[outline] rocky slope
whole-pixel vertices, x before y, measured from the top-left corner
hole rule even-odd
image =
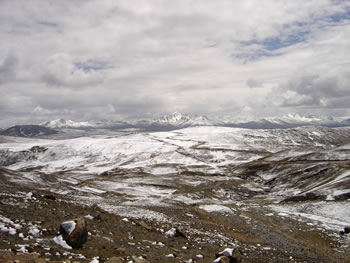
[[[36,257],[59,261],[68,260],[83,262],[106,262],[114,258],[115,262],[192,262],[214,262],[216,249],[235,248],[242,256],[242,262],[349,262],[350,235],[339,235],[339,231],[350,224],[350,204],[348,200],[350,191],[350,128],[333,129],[318,127],[307,127],[283,130],[252,130],[216,127],[197,127],[170,132],[142,133],[124,136],[105,136],[64,140],[47,140],[25,139],[6,141],[0,144],[1,185],[0,222],[2,226],[0,249],[6,249],[9,258],[24,257],[32,251],[40,254]],[[85,217],[90,234],[89,239],[82,249],[66,250],[52,241],[61,221],[76,217]],[[166,232],[176,226],[186,237],[169,237]],[[56,200],[46,199],[53,194]]]

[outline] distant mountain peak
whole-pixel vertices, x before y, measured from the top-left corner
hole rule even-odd
[[[285,120],[293,121],[306,122],[321,121],[322,119],[318,117],[314,116],[303,116],[297,113],[290,113],[285,115],[280,119]]]
[[[75,122],[71,120],[66,120],[62,118],[60,118],[58,119],[49,121],[41,123],[40,125],[51,128],[82,128],[91,127],[92,125],[88,122]]]
[[[215,124],[206,117],[207,116],[195,115],[189,115],[181,113],[181,112],[176,111],[172,113],[165,115],[159,119],[155,120],[155,122],[163,124],[168,124],[176,126],[194,126],[209,125],[213,125]]]
[[[183,114],[177,111],[174,112],[170,114],[165,115],[158,119],[157,120],[157,121],[162,122],[176,123],[181,122],[188,121],[190,118],[190,116]]]

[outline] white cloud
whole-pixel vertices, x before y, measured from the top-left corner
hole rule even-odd
[[[347,71],[350,61],[348,49],[350,45],[349,2],[336,0],[236,1],[223,0],[215,1],[184,0],[174,1],[148,0],[54,1],[35,0],[28,2],[15,0],[0,2],[0,36],[2,43],[0,54],[0,91],[7,96],[2,106],[2,119],[18,116],[19,112],[30,112],[39,105],[46,111],[47,116],[59,117],[60,109],[68,109],[71,119],[85,118],[128,117],[157,115],[174,110],[214,115],[234,115],[247,113],[244,109],[251,109],[249,113],[263,116],[278,112],[282,114],[294,107],[307,111],[310,107],[322,113],[330,112],[332,105],[343,105],[336,114],[348,114],[346,102],[339,103],[346,87]],[[313,76],[312,88],[306,89],[301,80]],[[9,55],[13,49],[15,56]]]
[[[7,55],[2,62],[0,60],[0,84],[11,81],[14,79],[15,79],[19,64],[18,59],[13,53],[11,53]]]
[[[103,82],[103,74],[90,68],[95,66],[90,64],[84,65],[85,64],[75,65],[74,63],[69,55],[64,53],[58,53],[60,54],[55,54],[48,58],[43,70],[43,77],[50,85],[67,86],[82,87],[94,85],[98,84]]]

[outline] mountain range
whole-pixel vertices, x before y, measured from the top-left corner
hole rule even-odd
[[[108,120],[75,122],[71,120],[59,119],[47,121],[36,125],[32,125],[31,128],[19,125],[0,131],[0,134],[5,135],[28,137],[42,136],[54,134],[54,131],[80,130],[89,131],[102,130],[119,131],[123,130],[144,131],[169,131],[188,127],[205,126],[234,127],[238,128],[259,129],[281,129],[294,128],[304,126],[320,126],[332,128],[339,127],[345,127],[350,126],[350,118],[339,118],[311,116],[304,116],[294,113],[288,114],[281,117],[274,117],[251,121],[222,121],[217,119],[213,119],[206,116],[185,114],[178,112],[165,115],[159,118],[148,120],[138,120],[129,122]],[[42,129],[46,128],[50,130]]]

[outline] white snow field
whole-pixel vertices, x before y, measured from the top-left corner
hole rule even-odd
[[[127,217],[140,217],[157,220],[172,220],[160,212],[152,211],[152,207],[166,207],[182,204],[198,204],[200,209],[212,213],[235,214],[232,204],[251,207],[262,199],[276,204],[265,208],[267,215],[273,211],[296,215],[319,222],[327,229],[335,229],[349,224],[349,201],[344,198],[340,201],[335,201],[338,195],[350,192],[350,169],[345,165],[350,159],[350,128],[331,129],[322,127],[305,127],[281,130],[255,130],[235,128],[211,127],[194,127],[168,132],[141,133],[119,136],[99,136],[60,140],[29,139],[5,137],[0,138],[0,166],[17,173],[7,177],[11,181],[28,185],[35,189],[43,189],[72,196],[75,200],[90,204],[96,203],[105,210]],[[281,200],[287,196],[304,194],[309,192],[326,195],[327,199],[307,206],[303,203],[287,204],[277,204]],[[342,211],[339,215],[333,216],[336,211]],[[332,207],[337,207],[335,212]]]

